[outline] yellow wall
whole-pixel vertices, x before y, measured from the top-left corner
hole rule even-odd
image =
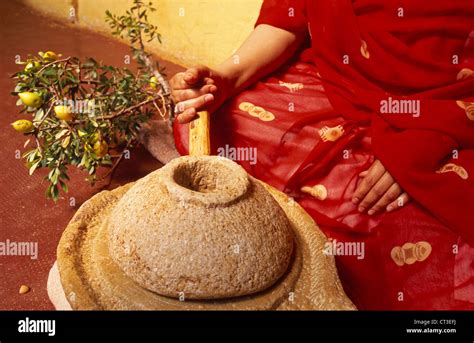
[[[262,0],[152,0],[157,11],[149,16],[150,21],[158,26],[158,30],[162,35],[163,44],[155,43],[148,44],[150,51],[157,53],[160,57],[185,66],[197,64],[203,64],[214,66],[232,54],[237,47],[242,43],[251,31],[258,15]],[[131,6],[132,0],[22,0],[27,4],[44,13],[66,21],[70,20],[71,8],[76,8],[76,25],[105,33],[110,32],[104,20],[106,8],[117,14],[121,14]]]
[[[45,14],[54,16],[55,17],[65,19],[68,17],[70,8],[74,6],[75,0],[24,0],[22,1],[32,7],[37,9]]]

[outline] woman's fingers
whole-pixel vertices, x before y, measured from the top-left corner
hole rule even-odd
[[[387,191],[394,183],[394,180],[388,172],[385,172],[367,193],[361,202],[360,202],[358,210],[361,212],[371,208]],[[365,177],[368,178],[370,174]]]
[[[184,80],[188,85],[193,86],[195,85],[203,82],[205,78],[209,78],[211,76],[211,72],[209,68],[204,66],[198,66],[190,68],[184,72]]]
[[[364,199],[367,194],[372,188],[379,180],[385,172],[385,168],[377,159],[368,170],[366,175],[365,175],[360,183],[357,187],[353,196],[352,200],[354,204],[358,204],[362,199]]]
[[[183,112],[177,117],[178,121],[182,124],[187,123],[191,121],[195,118],[197,113],[195,109],[195,108],[190,107],[192,108],[189,108]]]
[[[184,78],[184,72],[180,72],[173,76],[170,81],[170,85],[173,90],[184,89],[190,88],[189,87],[185,81]]]
[[[373,215],[378,212],[384,210],[387,206],[398,198],[402,192],[401,188],[397,183],[393,183],[383,195],[376,203],[376,204],[369,209],[368,213],[369,215]]]
[[[183,72],[177,73],[170,81],[170,85],[173,90],[183,90],[187,89],[198,88],[202,85],[207,85],[214,84],[214,81],[210,74],[212,74],[209,68],[202,66],[190,68]]]
[[[197,111],[201,110],[204,107],[208,105],[214,101],[214,95],[209,93],[204,95],[203,95],[193,99],[184,101],[177,104],[176,107],[179,114],[178,119],[180,123],[184,123],[188,122],[193,119]]]
[[[176,106],[178,112],[183,112],[187,109],[192,107],[196,109],[197,110],[201,109],[203,106],[207,105],[213,101],[214,99],[214,95],[210,93],[207,94],[203,95],[202,95],[196,98],[193,98],[185,101],[179,102]]]
[[[390,212],[402,207],[406,205],[410,200],[410,199],[409,195],[405,192],[404,192],[395,200],[389,204],[386,208],[387,212]]]
[[[217,86],[216,86],[212,84],[208,84],[210,85],[205,85],[198,89],[175,90],[172,92],[173,100],[177,103],[188,100],[196,98],[202,95],[204,95],[208,93],[215,93],[217,90]]]
[[[215,84],[215,82],[214,78],[209,77],[205,77],[207,78],[204,78],[204,84],[207,85]]]
[[[169,81],[172,88],[172,97],[175,104],[175,112],[178,116],[178,121],[182,123],[188,122],[194,119],[198,111],[206,109],[215,99],[214,94],[217,94],[218,88],[215,83],[212,70],[205,66],[198,66],[187,69],[185,72],[178,73]]]
[[[369,169],[360,173],[359,176],[362,180],[355,190],[352,200],[354,204],[359,204],[358,211],[363,212],[369,208],[368,214],[372,215],[384,209],[385,209],[389,212],[403,206],[410,200],[408,194],[403,191],[390,174],[386,170],[380,161],[376,160]]]

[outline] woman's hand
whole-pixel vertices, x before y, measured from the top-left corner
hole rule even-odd
[[[170,84],[172,88],[172,96],[176,106],[177,118],[180,123],[186,123],[192,121],[195,117],[197,112],[205,110],[211,112],[215,111],[230,95],[230,86],[228,81],[219,73],[205,66],[198,66],[187,69],[185,72],[178,73],[171,79]]]
[[[363,179],[357,187],[352,200],[354,204],[359,204],[359,211],[364,212],[368,209],[368,214],[372,215],[384,209],[385,209],[389,212],[405,205],[410,199],[407,193],[403,191],[379,160],[375,160],[375,161],[370,168],[358,175]]]
[[[231,96],[241,91],[275,70],[289,59],[295,52],[305,37],[297,37],[294,33],[268,25],[263,24],[257,26],[238,50],[225,61],[214,69],[203,66],[194,67],[175,75],[171,80],[172,94],[178,114],[178,121],[185,123],[193,120],[197,112],[206,110],[212,113],[216,110]],[[265,49],[260,48],[265,45]]]

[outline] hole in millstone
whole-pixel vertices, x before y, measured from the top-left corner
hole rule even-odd
[[[195,162],[185,163],[178,165],[174,172],[174,181],[179,185],[190,190],[201,193],[213,193],[219,191],[219,188],[223,188],[227,184],[231,184],[231,170],[225,166],[215,163],[210,163],[207,161],[199,161]]]

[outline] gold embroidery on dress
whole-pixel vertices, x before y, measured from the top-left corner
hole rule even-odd
[[[249,102],[243,102],[239,104],[239,109],[245,112],[254,117],[258,118],[263,121],[272,121],[275,119],[275,115],[271,112],[267,111],[263,108],[259,106],[255,106],[255,105]]]
[[[469,120],[474,121],[474,102],[467,102],[459,100],[455,102],[458,106],[464,110],[465,110],[466,114],[469,119]]]
[[[457,75],[457,80],[463,80],[474,76],[474,71],[468,68],[462,68]]]
[[[319,134],[324,143],[325,142],[329,141],[333,142],[339,139],[344,133],[344,129],[342,125],[337,125],[339,126],[331,127],[325,126],[319,130]]]
[[[245,112],[248,112],[251,108],[255,107],[252,103],[248,102],[242,102],[241,104],[240,102],[239,109]]]
[[[364,58],[369,59],[370,57],[370,53],[369,53],[367,44],[365,40],[361,40],[361,45],[360,50],[361,54]]]
[[[266,111],[261,113],[260,112],[259,118],[260,120],[265,121],[273,121],[275,118],[274,114],[272,112]]]
[[[328,197],[328,192],[325,186],[321,184],[319,184],[312,187],[306,186],[302,187],[301,190],[303,192],[311,195],[319,200],[324,200]]]
[[[438,170],[437,169],[436,173],[441,173],[454,172],[460,177],[464,180],[468,179],[469,176],[468,173],[464,167],[457,165],[453,163],[448,163],[446,164]]]
[[[414,264],[416,262],[420,262],[424,261],[428,258],[432,251],[431,244],[425,241],[420,241],[415,244],[408,242],[401,246],[395,246],[391,251],[391,257],[394,262],[399,266],[408,265]]]
[[[261,107],[258,106],[254,106],[248,110],[248,112],[251,116],[259,118],[261,114],[265,112],[265,109]]]
[[[303,83],[291,83],[280,81],[279,82],[280,85],[285,87],[289,89],[292,93],[297,91],[303,89],[304,87]]]

